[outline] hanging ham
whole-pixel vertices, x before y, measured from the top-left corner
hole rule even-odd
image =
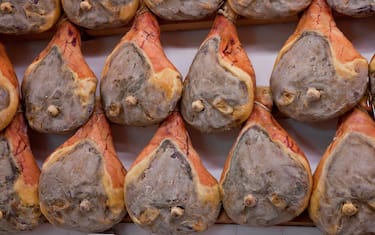
[[[246,17],[254,19],[260,19],[265,20],[278,19],[296,15],[303,10],[308,7],[312,0],[275,0],[240,0],[242,1],[236,0],[228,0],[228,2],[235,12],[240,15]]]
[[[210,33],[201,45],[194,59],[184,82],[184,88],[181,103],[181,112],[186,122],[202,132],[217,132],[227,130],[232,128],[238,126],[248,118],[253,108],[255,80],[254,70],[245,50],[240,43],[234,23],[236,15],[227,5],[218,15],[215,20]]]
[[[29,124],[32,128],[40,132],[49,133],[62,133],[71,131],[76,129],[85,123],[91,115],[94,109],[96,85],[97,81],[95,76],[85,61],[80,49],[81,43],[79,31],[70,23],[64,19],[60,24],[57,32],[49,44],[39,55],[26,70],[24,76],[22,83],[22,92],[25,109],[25,114]]]
[[[40,33],[46,31],[54,26],[60,16],[61,11],[60,6],[60,0],[7,0],[5,1],[1,1],[0,6],[0,33],[7,34],[25,34]]]
[[[375,14],[375,1],[373,0],[327,0],[327,2],[333,10],[334,10],[342,14],[351,16],[356,17],[365,17],[370,16]]]
[[[375,123],[364,108],[357,107],[343,116],[340,121],[336,134],[332,142],[327,149],[320,161],[314,174],[314,186],[309,208],[309,213],[311,218],[318,227],[326,234],[333,235],[337,234],[344,235],[375,234],[375,229],[374,225],[375,217],[375,130]]]
[[[32,154],[29,141],[27,134],[27,126],[20,111],[14,118],[8,127],[0,133],[0,234],[7,234],[30,230],[34,228],[44,221],[39,207],[38,186],[40,171]]]
[[[224,210],[235,223],[253,226],[270,226],[290,221],[301,213],[307,207],[312,187],[312,179],[310,167],[307,159],[295,142],[289,135],[277,122],[272,116],[271,112],[272,106],[272,97],[269,88],[258,87],[254,109],[239,135],[228,156],[220,181]]]
[[[13,68],[13,66],[8,57],[5,50],[4,46],[0,42],[0,131],[7,127],[7,125],[11,122],[17,111],[17,108],[19,104],[19,87],[17,78]]]
[[[143,0],[153,13],[154,13],[158,16],[164,19],[173,21],[190,20],[196,20],[201,19],[213,14],[220,6],[224,1],[222,0]]]
[[[103,105],[108,119],[115,123],[137,126],[145,126],[159,123],[167,117],[175,108],[182,92],[182,86],[181,75],[175,67],[168,59],[164,53],[160,41],[160,31],[158,23],[155,17],[143,5],[138,13],[131,29],[121,40],[114,50],[107,58],[103,71],[100,89]]]
[[[331,14],[331,10],[324,0],[314,0],[309,8],[305,13],[299,23],[295,32],[287,41],[281,50],[276,60],[274,68],[270,79],[270,83],[275,102],[279,110],[288,116],[299,121],[310,122],[323,121],[337,117],[354,107],[359,101],[366,90],[368,78],[368,62],[359,53],[337,27]]]
[[[87,123],[83,126],[69,139],[52,153],[43,164],[39,187],[40,205],[42,212],[51,224],[59,227],[86,232],[99,232],[107,230],[123,219],[125,212],[123,185],[126,172],[117,156],[113,145],[110,128],[103,112],[100,107],[96,107],[96,111]]]
[[[139,4],[139,0],[79,0],[81,1],[73,0],[61,0],[64,11],[71,22],[83,27],[90,29],[96,29],[113,28],[123,26],[129,22],[133,18],[135,14]]]
[[[218,183],[214,177],[207,171],[193,147],[191,141],[183,123],[182,119],[178,113],[174,111],[163,123],[149,143],[138,156],[132,165],[125,179],[125,199],[128,212],[131,218],[135,223],[148,230],[154,233],[163,235],[176,234],[187,234],[195,232],[200,232],[205,230],[214,223],[220,211],[221,203]]]

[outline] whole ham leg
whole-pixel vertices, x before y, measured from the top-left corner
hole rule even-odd
[[[70,21],[80,26],[90,29],[98,29],[119,27],[124,25],[128,23],[134,16],[136,12],[139,5],[139,0],[79,0],[81,1],[73,0],[61,0],[62,5],[65,12]]]
[[[0,42],[0,132],[11,122],[17,111],[19,103],[19,87],[17,78],[13,68],[13,66],[8,57],[5,50],[4,46]]]
[[[136,126],[145,126],[159,123],[163,120],[174,110],[177,103],[181,96],[182,90],[182,86],[181,75],[175,67],[168,59],[164,53],[160,40],[160,31],[158,23],[155,17],[149,12],[145,6],[142,6],[137,15],[130,31],[126,34],[108,57],[104,67],[100,87],[101,96],[106,115],[111,122]]]
[[[39,207],[38,186],[40,171],[32,154],[29,141],[27,134],[27,127],[22,113],[18,113],[8,127],[0,133],[0,234],[4,234],[15,233],[32,229],[39,225],[44,220]]]
[[[309,8],[304,14],[299,23],[296,30],[285,43],[276,60],[270,80],[270,84],[272,91],[274,100],[279,110],[288,116],[299,121],[310,122],[323,121],[337,117],[348,111],[358,103],[366,90],[368,78],[368,64],[366,59],[359,54],[359,53],[337,27],[331,14],[331,11],[325,0],[314,0]]]
[[[103,112],[100,107],[96,107],[96,111],[87,123],[83,126],[69,139],[52,153],[43,164],[42,171],[39,184],[40,188],[39,193],[41,210],[50,223],[57,226],[69,229],[85,232],[100,232],[109,229],[115,224],[121,221],[125,213],[123,190],[124,177],[126,172],[116,154],[112,141],[110,128]]]
[[[164,121],[150,142],[138,156],[128,172],[125,179],[125,199],[128,212],[131,218],[135,223],[148,230],[154,233],[162,235],[177,234],[187,234],[206,230],[208,226],[214,223],[220,211],[221,202],[218,183],[214,177],[207,171],[193,147],[191,141],[185,128],[182,119],[178,113],[174,112]]]
[[[232,128],[238,126],[248,118],[253,108],[255,83],[255,76],[253,68],[245,50],[240,43],[234,23],[235,15],[227,4],[217,16],[209,34],[200,47],[195,57],[184,82],[184,88],[181,103],[181,112],[186,122],[202,132],[217,132],[227,130]]]
[[[31,128],[43,133],[62,133],[72,131],[84,124],[92,114],[95,102],[95,95],[97,79],[85,61],[80,48],[81,44],[80,35],[79,31],[67,20],[63,20],[60,24],[58,29],[55,35],[48,45],[39,55],[26,70],[24,76],[22,83],[22,93],[26,117]]]
[[[314,185],[309,207],[309,213],[311,218],[318,227],[326,234],[333,235],[337,234],[344,235],[375,234],[375,228],[374,226],[375,216],[375,123],[364,108],[357,107],[343,116],[340,120],[336,135],[321,159],[314,174]]]
[[[269,88],[257,88],[256,101],[253,111],[240,133],[228,156],[220,182],[224,208],[230,218],[236,223],[254,226],[269,226],[287,222],[297,216],[307,207],[312,187],[312,177],[309,164],[305,156],[294,141],[272,116],[271,112],[272,106],[272,97]]]
[[[0,1],[0,33],[7,34],[13,34],[17,35],[24,34],[40,33],[52,28],[59,18],[61,13],[60,0],[9,0],[5,1]]]

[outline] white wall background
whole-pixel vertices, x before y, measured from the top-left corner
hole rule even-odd
[[[296,21],[294,23],[246,26],[238,28],[239,36],[246,49],[255,69],[258,85],[268,85],[275,58],[283,44],[296,27]],[[336,120],[318,124],[306,124],[298,123],[292,120],[281,120],[281,124],[296,140],[309,159],[312,169],[314,170],[320,158],[333,137],[336,126]],[[218,180],[227,155],[239,131],[239,128],[226,133],[211,135],[203,135],[189,127],[188,129],[191,135],[193,144],[200,155],[205,165]],[[209,30],[197,30],[182,32],[163,32],[161,40],[167,55],[185,77],[197,49],[207,34]],[[125,127],[113,125],[113,135],[117,152],[127,170],[137,155],[148,142],[157,128],[156,126],[144,128]],[[360,52],[369,60],[375,52],[375,18],[365,19],[344,19],[337,22],[339,27]],[[232,234],[241,235],[249,234],[288,235],[301,234],[316,235],[321,234],[317,228],[295,227],[252,228],[236,225],[215,225],[202,235],[210,235]],[[47,39],[37,41],[6,41],[5,45],[9,56],[14,65],[17,74],[20,81],[26,68],[31,62],[47,44]],[[120,39],[122,35],[109,36],[83,42],[83,53],[95,74],[99,79],[105,59]],[[30,130],[30,139],[33,152],[39,164],[58,146],[71,135],[60,136],[40,134]],[[47,234],[64,235],[77,235],[81,233],[59,229],[46,224],[30,232],[21,233],[27,235]],[[114,229],[117,234],[150,234],[131,224],[119,224]]]

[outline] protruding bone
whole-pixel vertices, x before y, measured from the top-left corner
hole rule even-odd
[[[257,203],[257,199],[251,194],[248,194],[248,195],[244,197],[244,205],[247,207],[252,208],[250,207],[255,207]]]
[[[131,96],[127,96],[125,100],[126,105],[131,106],[135,106],[138,102],[137,98],[135,96],[129,95]]]
[[[151,225],[156,220],[160,213],[158,209],[156,208],[146,208],[141,214],[139,220],[141,224],[146,225]]]
[[[83,11],[87,11],[91,9],[92,7],[92,6],[88,0],[83,0],[85,1],[81,1],[80,5],[80,9],[85,10]]]
[[[119,115],[120,111],[120,105],[117,103],[112,103],[109,108],[109,115],[113,117],[115,117]]]
[[[203,102],[201,100],[197,100],[192,103],[192,107],[193,111],[198,113],[203,111],[205,108]]]
[[[79,207],[81,212],[86,212],[90,211],[92,207],[91,202],[87,199],[83,199],[85,200],[82,200]]]
[[[310,101],[316,101],[320,99],[321,95],[320,91],[315,88],[311,87],[309,88],[308,89],[306,94],[308,101],[312,102]]]
[[[285,209],[287,205],[287,202],[279,197],[278,195],[274,194],[273,194],[270,200],[272,204],[280,209]]]
[[[48,106],[47,111],[52,117],[56,117],[60,112],[60,111],[57,106],[53,105],[49,105],[51,106]]]
[[[184,209],[182,207],[174,206],[176,207],[172,207],[171,210],[171,214],[172,218],[178,219],[179,218],[183,216],[184,214]]]
[[[346,202],[342,207],[342,213],[347,216],[353,216],[358,213],[358,209],[354,204],[350,202]]]
[[[2,4],[1,2],[0,8],[1,12],[10,14],[11,13],[13,12],[13,5],[9,2],[3,2]]]
[[[278,100],[280,105],[282,106],[286,106],[290,104],[294,101],[295,97],[295,94],[285,91],[284,91],[281,98]]]

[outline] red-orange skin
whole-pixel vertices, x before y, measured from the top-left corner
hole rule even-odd
[[[14,118],[8,127],[4,130],[4,135],[8,142],[14,159],[18,166],[21,173],[21,177],[26,185],[34,186],[38,186],[40,171],[35,160],[30,147],[29,139],[27,133],[27,126],[24,119],[22,113],[18,113]]]
[[[95,75],[90,68],[86,62],[82,54],[81,49],[81,39],[79,30],[71,23],[67,20],[63,20],[63,21],[59,23],[57,31],[52,39],[44,50],[36,57],[32,63],[33,64],[37,63],[44,59],[48,54],[53,46],[57,46],[62,54],[65,62],[70,69],[78,75],[78,79],[84,79],[90,77],[95,77]],[[27,75],[25,73],[25,78]]]
[[[160,40],[160,28],[157,20],[153,14],[146,10],[141,12],[136,15],[135,19],[131,28],[121,40],[117,46],[118,47],[123,44],[130,41],[134,43],[143,50],[147,57],[149,59],[155,73],[157,73],[167,68],[178,71],[175,67],[167,58],[162,47]]]
[[[157,149],[164,140],[168,139],[172,141],[185,155],[187,159],[191,164],[198,177],[200,184],[207,186],[213,186],[217,184],[216,180],[207,170],[204,166],[199,156],[193,147],[190,138],[186,129],[185,128],[183,120],[178,112],[173,112],[161,125],[151,140],[148,144],[138,156],[132,165],[132,168],[144,159],[148,157],[152,157],[152,153]]]
[[[244,133],[246,131],[253,126],[257,125],[262,127],[268,134],[271,141],[275,143],[278,143],[282,145],[287,149],[295,154],[295,155],[305,159],[307,161],[306,157],[297,144],[272,116],[271,112],[255,103],[253,111],[243,127],[239,136],[242,136]],[[221,182],[223,181],[228,171],[230,166],[231,160],[233,156],[234,147],[233,147],[226,161],[221,178]],[[257,97],[256,100],[264,104],[267,108],[271,109],[272,105],[265,103],[262,97]]]
[[[18,88],[19,86],[17,77],[13,68],[13,66],[7,55],[4,45],[0,43],[0,62],[1,60],[0,66],[0,70],[3,75],[6,78],[10,81],[17,91],[19,94]]]
[[[114,189],[119,188],[123,188],[124,183],[124,179],[126,172],[120,161],[117,156],[113,143],[110,127],[103,112],[97,108],[93,115],[86,124],[79,128],[77,132],[63,144],[56,149],[56,151],[74,145],[78,142],[85,140],[89,140],[95,143],[97,150],[101,153],[104,158],[105,170],[110,175],[112,182],[112,186]],[[46,159],[47,163],[49,158]]]
[[[326,164],[325,163],[339,143],[345,138],[346,134],[353,132],[357,132],[363,134],[361,135],[367,136],[371,138],[375,138],[375,123],[369,115],[363,111],[358,108],[354,108],[354,109],[350,111],[340,118],[337,130],[333,141],[328,147],[321,159],[314,174],[314,183],[313,190],[315,190],[322,174],[322,172]]]
[[[215,19],[212,27],[210,32],[202,44],[214,37],[218,36],[221,39],[219,47],[219,56],[230,63],[234,66],[241,69],[246,72],[250,76],[255,88],[255,75],[253,67],[251,62],[249,58],[238,37],[237,30],[235,24],[231,20],[226,17],[222,15],[218,14]]]
[[[325,36],[329,41],[332,48],[334,54],[333,57],[342,63],[350,62],[358,58],[363,58],[359,53],[353,46],[352,44],[343,34],[337,27],[332,15],[331,9],[328,5],[325,0],[313,0],[310,6],[301,19],[297,27],[295,32],[291,35],[285,44],[286,45],[290,43],[299,37],[303,32],[308,31],[313,31],[317,32],[321,35]]]

